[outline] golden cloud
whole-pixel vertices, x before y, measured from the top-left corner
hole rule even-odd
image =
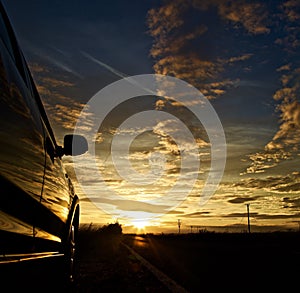
[[[251,3],[242,0],[238,1],[218,1],[218,10],[221,17],[234,23],[240,23],[249,33],[254,34],[260,34],[269,33],[270,29],[266,26],[266,22],[268,15],[267,11],[262,3],[258,3],[254,1],[250,2]]]
[[[160,7],[149,11],[147,17],[147,22],[149,29],[149,34],[153,37],[154,41],[153,45],[150,51],[150,56],[155,60],[154,69],[155,73],[165,75],[170,75],[185,80],[199,89],[207,98],[212,99],[224,94],[235,82],[220,75],[226,71],[227,66],[231,66],[233,63],[247,61],[253,54],[247,53],[237,56],[232,56],[225,58],[221,58],[217,56],[213,56],[213,50],[204,54],[201,53],[201,38],[210,33],[212,28],[203,23],[192,27],[188,25],[187,15],[191,10],[195,14],[199,13],[199,19],[201,19],[201,10],[205,10],[212,6],[217,8],[218,14],[221,19],[236,23],[241,23],[251,33],[256,34],[268,32],[268,28],[263,25],[266,17],[266,12],[256,13],[264,10],[264,5],[257,3],[247,3],[244,1],[191,1],[191,2],[176,0],[178,1],[167,1]],[[216,88],[213,84],[219,84],[223,88]]]
[[[263,189],[268,192],[299,192],[300,194],[300,173],[298,172],[294,172],[290,174],[288,174],[285,176],[269,176],[265,178],[250,178],[241,180],[239,183],[234,184],[234,186],[238,187],[242,187],[259,190]]]

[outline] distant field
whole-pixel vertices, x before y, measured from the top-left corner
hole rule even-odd
[[[255,293],[258,289],[276,290],[283,288],[285,292],[295,292],[299,289],[300,273],[300,233],[285,233],[207,233],[174,235],[124,235],[123,240],[141,255],[176,281],[190,292],[197,292],[226,289],[236,290],[241,292],[252,289]]]

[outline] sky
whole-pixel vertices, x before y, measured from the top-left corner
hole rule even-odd
[[[118,221],[126,232],[138,231],[151,232],[177,232],[179,222],[181,231],[190,231],[191,226],[224,231],[246,231],[248,223],[247,205],[252,230],[261,231],[300,229],[300,172],[299,168],[300,116],[300,49],[300,3],[296,0],[267,1],[223,0],[109,1],[3,0],[43,101],[58,142],[62,143],[64,135],[78,130],[87,137],[91,147],[88,153],[75,158],[64,157],[65,164],[72,176],[76,191],[81,199],[81,223],[105,224]],[[129,77],[148,74],[166,77],[157,89],[149,90],[152,84]],[[140,93],[134,97],[123,97],[132,86]],[[183,81],[187,88],[175,88],[176,81]],[[203,201],[205,188],[212,194]],[[210,179],[215,180],[215,185],[206,184]],[[214,122],[213,127],[209,126],[208,120]],[[220,180],[214,179],[222,174]]]

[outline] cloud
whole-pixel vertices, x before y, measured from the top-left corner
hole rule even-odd
[[[167,213],[170,208],[170,206],[164,205],[157,205],[139,201],[133,200],[117,200],[102,198],[98,197],[100,198],[94,199],[94,202],[107,204],[114,205],[117,209],[125,211],[133,211],[150,213],[157,214],[163,213]]]
[[[232,23],[239,23],[243,25],[248,33],[255,34],[261,34],[270,31],[264,24],[267,14],[263,4],[259,3],[246,3],[246,1],[191,1],[191,2],[176,0],[178,1],[167,1],[160,7],[149,11],[147,17],[147,22],[149,29],[149,34],[153,37],[154,41],[153,45],[150,51],[150,56],[155,60],[154,69],[155,73],[166,75],[171,75],[187,81],[199,89],[207,98],[212,99],[224,95],[229,88],[233,87],[237,80],[227,76],[231,67],[237,63],[242,63],[237,66],[240,66],[254,55],[252,53],[246,52],[237,56],[229,54],[225,47],[221,47],[217,44],[224,34],[228,34],[227,26]],[[203,10],[207,10],[210,8],[217,8],[217,13],[222,23],[212,23],[204,18],[201,24]],[[191,25],[192,20],[189,20],[192,14],[197,20],[197,25]],[[210,13],[213,14],[216,9],[212,9]]]
[[[290,159],[291,155],[290,152],[285,151],[285,150],[278,148],[280,149],[273,149],[272,151],[268,150],[248,155],[248,157],[251,161],[251,165],[246,169],[246,171],[241,173],[241,175],[248,173],[263,173],[268,169],[275,167],[283,160],[285,160]]]
[[[31,43],[29,42],[28,41],[27,48],[28,50],[32,52],[33,55],[39,59],[42,63],[46,63],[50,66],[53,67],[53,66],[65,73],[72,75],[77,78],[83,79],[83,77],[80,72],[79,72],[73,68],[75,64],[71,62],[71,56],[67,53],[60,49],[53,46],[50,46],[47,48],[42,49],[41,47],[37,47]],[[41,68],[41,66],[37,67],[37,63],[34,64],[36,65],[30,65],[31,69],[36,72],[38,72],[39,68]],[[43,72],[46,70],[41,70],[43,71],[39,71],[39,72]],[[50,52],[49,50],[50,47]]]
[[[269,33],[270,30],[267,26],[268,13],[264,4],[258,1],[254,1],[248,2],[244,0],[237,0],[233,1],[223,0],[193,0],[192,3],[193,7],[200,10],[207,10],[212,7],[216,7],[218,11],[219,16],[226,20],[230,21],[234,24],[238,24],[242,25],[247,32],[251,34],[258,34]]]
[[[35,74],[48,72],[48,69],[44,66],[39,65],[41,64],[35,63],[29,63],[28,65],[29,67],[31,72]]]
[[[297,23],[300,19],[300,15],[299,8],[300,6],[299,1],[295,0],[290,0],[282,3],[281,7],[284,12],[285,17],[287,17],[290,22]]]
[[[48,86],[52,88],[61,87],[70,87],[74,86],[74,83],[67,81],[60,80],[49,77],[44,77],[43,80],[44,83],[48,85]]]
[[[50,121],[54,128],[59,129],[64,131],[62,132],[72,131],[76,124],[78,118],[84,106],[84,104],[77,101],[73,98],[62,93],[67,89],[75,87],[74,83],[66,79],[66,77],[60,79],[56,72],[56,74],[49,68],[36,63],[30,64],[30,66],[33,75],[35,79],[37,89],[42,99],[45,106],[46,111],[49,115]],[[90,122],[87,116],[86,125],[84,126],[89,127]],[[61,136],[61,133],[57,134]]]
[[[193,170],[193,163],[199,161],[199,148],[202,161],[210,159],[210,145],[199,138],[193,139],[193,143],[188,139],[185,131],[180,128],[180,124],[172,119],[168,119],[157,122],[152,129],[146,128],[120,128],[115,132],[119,135],[120,142],[117,147],[113,149],[107,147],[109,153],[105,157],[101,150],[101,161],[104,167],[104,178],[110,178],[113,173],[117,174],[115,167],[124,168],[124,164],[129,161],[131,166],[138,172],[130,176],[138,176],[141,180],[150,172],[162,172],[161,176],[155,184],[146,187],[142,190],[152,194],[161,194],[166,192],[169,188],[173,186],[182,171],[187,177]],[[126,181],[122,183],[118,190],[125,189],[137,194],[141,192],[138,187],[134,186]],[[123,152],[124,147],[122,142],[131,137],[129,152]],[[107,136],[103,136],[103,141],[99,142],[100,146],[104,143],[110,143],[105,141]],[[109,155],[110,151],[114,153],[114,163]],[[183,159],[185,163],[183,171]],[[186,163],[188,159],[190,164]],[[155,186],[159,186],[158,190]]]
[[[291,215],[287,214],[277,214],[279,213],[273,214],[267,214],[254,212],[250,212],[250,217],[257,219],[256,220],[260,219],[261,220],[274,220],[279,219],[277,220],[287,219],[291,219]],[[240,218],[245,217],[245,213],[231,213],[233,214],[229,214],[222,216],[225,218]],[[296,213],[292,216],[295,218],[299,218],[300,217],[300,213]]]
[[[278,72],[285,71],[289,71],[291,68],[291,64],[289,63],[290,64],[285,64],[281,66],[277,69]]]
[[[290,1],[285,1],[279,6],[280,10],[279,12],[280,22],[282,28],[284,33],[279,35],[275,42],[279,46],[280,46],[286,51],[290,53],[296,53],[299,49],[300,44],[299,37],[300,29],[299,25],[300,13],[299,11],[300,5],[299,1],[295,0],[288,0]]]
[[[81,51],[81,54],[87,58],[91,61],[100,66],[103,67],[112,73],[121,78],[125,78],[129,76],[128,75],[119,71],[118,70],[103,62],[98,59],[95,58],[89,54],[83,51]]]
[[[58,59],[48,56],[44,57],[51,63],[60,69],[67,72],[68,73],[70,73],[77,77],[82,79],[84,77],[68,65],[63,62],[58,60]],[[41,56],[43,56],[42,54]]]
[[[186,151],[189,151],[195,148],[195,145],[189,144],[185,134],[187,130],[181,126],[177,120],[167,119],[168,120],[159,121],[153,129],[153,132],[161,137],[162,137],[163,141],[161,141],[161,145],[167,145],[166,149],[172,149],[175,146],[173,141],[172,136],[178,138],[175,142],[184,145]],[[197,147],[206,148],[210,147],[210,143],[208,141],[207,134],[201,129],[195,129],[195,135],[193,132],[195,138],[195,142],[197,142]],[[179,152],[178,151],[178,147],[176,147],[175,153]]]
[[[274,95],[274,100],[275,100],[281,103],[277,106],[277,110],[280,114],[280,120],[281,124],[279,130],[275,135],[271,144],[266,148],[272,148],[274,144],[293,144],[296,149],[298,144],[300,141],[300,67],[294,70],[288,75],[283,75],[281,80],[284,87],[278,90]]]
[[[250,196],[252,197],[246,197],[241,196],[228,200],[229,203],[237,204],[241,204],[246,203],[252,201],[254,201],[260,197],[254,196],[256,197]]]
[[[291,159],[299,154],[300,134],[300,67],[292,69],[290,65],[280,66],[278,70],[280,72],[289,72],[282,75],[281,80],[283,87],[277,90],[273,96],[274,100],[278,103],[276,109],[277,113],[279,113],[279,128],[272,138],[272,140],[267,143],[263,151],[249,155],[249,159],[252,161],[251,165],[247,168],[246,173],[259,173],[264,172],[268,169],[276,166],[283,160]]]
[[[232,63],[236,62],[243,61],[247,60],[253,56],[253,54],[248,54],[250,53],[242,55],[236,57],[232,57],[227,60],[228,63]]]
[[[300,28],[298,24],[300,17],[299,9],[300,5],[299,1],[292,0],[282,2],[278,7],[278,14],[277,27],[280,23],[281,36],[275,40],[275,44],[280,47],[283,51],[287,53],[285,59],[285,63],[277,68],[277,72],[281,73],[280,81],[282,86],[274,93],[273,98],[277,104],[276,111],[279,127],[272,139],[265,146],[264,150],[258,153],[248,156],[252,162],[251,166],[246,171],[246,173],[259,173],[264,172],[268,169],[277,166],[280,162],[295,158],[299,155],[300,131],[300,78],[299,50],[300,43],[299,40]]]
[[[263,3],[259,3],[254,1],[250,2],[247,2],[243,0],[238,0],[236,1],[214,1],[218,3],[218,10],[221,17],[232,22],[237,24],[241,24],[248,33],[253,34],[260,34],[269,33],[270,29],[266,26],[266,22],[268,17],[268,13]]]
[[[293,209],[299,210],[300,204],[300,199],[299,197],[297,198],[285,197],[284,196],[283,201],[285,204],[284,208],[290,207],[295,208]],[[300,189],[298,185],[298,190]]]
[[[203,216],[208,217],[210,214],[210,212],[206,211],[202,211],[204,212],[199,212],[189,213],[181,216],[181,217],[190,218],[198,218]]]
[[[248,188],[254,190],[264,190],[268,192],[287,193],[291,192],[300,194],[300,172],[294,172],[285,176],[268,176],[265,178],[253,178],[243,179],[239,182],[234,184],[234,187],[241,187]]]
[[[171,1],[156,9],[149,10],[148,15],[148,24],[150,31],[151,35],[155,37],[155,36],[159,37],[161,41],[164,41],[160,37],[162,35],[166,35],[170,32],[176,28],[180,27],[184,22],[182,18],[182,11],[187,8],[187,4],[179,0]]]
[[[189,31],[184,30],[183,26],[185,22],[184,13],[189,7],[188,2],[180,1],[168,1],[162,6],[156,9],[152,9],[148,12],[147,21],[149,29],[149,33],[154,39],[154,43],[149,54],[155,59],[154,69],[156,73],[166,75],[172,75],[178,78],[184,79],[195,85],[195,84],[199,84],[199,78],[202,82],[208,76],[213,77],[219,70],[218,65],[208,60],[203,60],[192,50],[190,45],[193,40],[202,35],[208,30],[204,25],[200,25],[199,27],[190,29]]]

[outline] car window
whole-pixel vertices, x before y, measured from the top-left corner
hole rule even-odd
[[[32,91],[31,86],[32,88],[31,83],[26,73],[26,67],[24,63],[24,58],[19,49],[18,43],[16,39],[14,34],[13,29],[10,24],[9,19],[6,13],[4,13],[3,9],[4,8],[0,6],[0,37],[9,54],[12,58],[19,72],[27,86],[30,91]]]
[[[16,63],[13,47],[8,30],[7,29],[6,23],[3,17],[2,12],[0,9],[1,13],[0,14],[0,37],[2,41],[7,49],[10,55]]]

